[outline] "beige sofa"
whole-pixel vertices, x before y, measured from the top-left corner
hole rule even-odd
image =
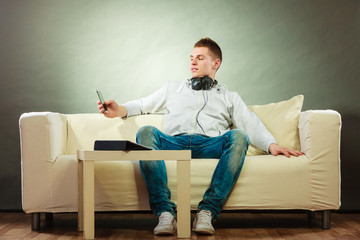
[[[323,228],[330,228],[330,210],[340,209],[340,140],[341,116],[333,110],[319,110],[300,112],[304,96],[300,95],[285,101],[265,105],[249,106],[263,121],[266,126],[273,134],[280,145],[301,150],[306,154],[299,157],[271,156],[251,145],[240,176],[224,208],[226,210],[298,209],[323,212]],[[32,229],[39,229],[40,213],[77,212],[77,160],[75,155],[77,149],[92,150],[95,139],[128,139],[134,141],[137,130],[143,125],[152,125],[161,129],[163,116],[159,114],[137,116],[126,119],[108,119],[100,114],[64,114],[49,112],[34,112],[23,114],[20,118],[22,185],[22,200],[23,210],[27,213],[32,213]],[[147,191],[137,162],[124,161],[95,163],[95,211],[132,211],[149,209]],[[193,159],[191,163],[191,208],[195,210],[209,184],[218,159]],[[169,185],[172,192],[172,198],[176,203],[176,162],[166,162],[168,171]]]

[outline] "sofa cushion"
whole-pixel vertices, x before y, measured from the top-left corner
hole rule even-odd
[[[299,95],[287,100],[276,103],[272,103],[264,105],[256,105],[248,106],[248,108],[256,114],[263,122],[266,127],[273,135],[280,146],[285,147],[292,149],[300,150],[300,144],[298,130],[298,126],[299,118],[301,110],[303,103],[304,95]],[[247,155],[257,155],[266,154],[265,152],[255,146],[251,145],[249,148]]]

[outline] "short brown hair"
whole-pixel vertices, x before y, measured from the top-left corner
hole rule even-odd
[[[195,43],[194,48],[197,47],[207,47],[210,51],[210,52],[213,56],[216,59],[220,59],[222,63],[222,52],[219,46],[216,42],[209,38],[202,38],[197,42]]]

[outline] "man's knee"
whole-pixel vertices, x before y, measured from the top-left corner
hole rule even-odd
[[[153,148],[157,138],[157,132],[159,132],[160,131],[156,128],[152,126],[142,126],[138,131],[136,135],[136,142],[144,145]]]
[[[241,145],[247,148],[249,148],[248,147],[250,143],[249,137],[248,137],[247,133],[239,129],[234,129],[230,131],[231,135],[231,141],[232,143],[237,145]]]
[[[136,135],[137,139],[140,135],[142,137],[146,137],[153,136],[155,133],[157,129],[155,127],[151,126],[144,126],[142,127],[138,130],[138,131]]]

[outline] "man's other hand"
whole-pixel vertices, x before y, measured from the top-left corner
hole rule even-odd
[[[110,118],[121,117],[125,117],[127,116],[127,112],[125,107],[121,105],[119,105],[113,100],[108,100],[103,103],[106,105],[107,109],[106,112],[100,101],[97,101],[98,107],[100,113],[104,114],[104,116]]]
[[[304,154],[305,153],[295,150],[289,149],[284,147],[280,147],[280,146],[274,143],[271,143],[269,147],[269,151],[272,155],[276,156],[280,154],[282,154],[288,157],[290,157],[290,155],[296,156],[297,157]]]

